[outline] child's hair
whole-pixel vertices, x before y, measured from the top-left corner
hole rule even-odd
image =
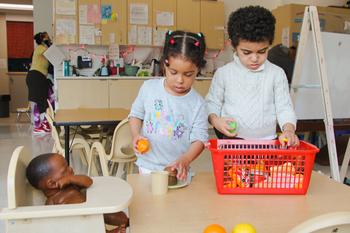
[[[44,38],[47,33],[48,32],[40,32],[34,35],[34,39],[37,45],[43,44],[42,43]]]
[[[206,48],[205,39],[203,33],[197,33],[197,34],[189,32],[181,31],[167,31],[165,39],[165,44],[163,50],[163,54],[161,60],[162,63],[168,66],[167,60],[171,57],[176,57],[181,56],[195,64],[199,69],[204,67],[206,63],[204,56]]]
[[[276,22],[275,18],[270,11],[262,7],[258,6],[247,6],[249,7],[240,8],[236,11],[231,13],[228,23],[228,31],[229,37],[234,48],[239,44],[240,40],[244,40],[252,42],[259,42],[268,41],[271,45],[274,39],[275,23]]]
[[[54,153],[49,153],[45,154],[42,154],[32,159],[26,169],[26,176],[30,184],[34,187],[38,189],[39,189],[39,184],[41,180],[49,175],[51,171],[51,167],[49,161],[54,155],[57,155]]]

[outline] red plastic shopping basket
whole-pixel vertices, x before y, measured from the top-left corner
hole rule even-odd
[[[278,140],[223,140],[211,139],[209,149],[211,151],[215,177],[216,179],[217,192],[221,194],[305,194],[307,191],[316,154],[320,149],[306,142],[301,141],[299,146],[294,148],[282,148]]]

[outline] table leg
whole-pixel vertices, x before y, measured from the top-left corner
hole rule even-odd
[[[69,130],[69,126],[64,126],[65,134],[65,158],[69,166],[70,161],[69,148],[70,141],[69,137],[70,133]]]

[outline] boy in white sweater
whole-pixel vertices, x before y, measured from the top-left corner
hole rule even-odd
[[[219,138],[268,139],[272,139],[276,138],[276,126],[278,120],[282,133],[279,138],[280,142],[284,145],[292,146],[300,144],[298,138],[295,134],[296,124],[296,117],[289,94],[288,82],[285,74],[283,70],[267,60],[268,50],[274,39],[275,19],[271,12],[264,8],[259,6],[248,6],[250,7],[241,8],[231,14],[228,23],[228,31],[232,45],[235,50],[233,61],[218,69],[215,74],[208,94],[206,97],[207,106],[209,115],[208,120],[213,126]],[[230,125],[231,122],[236,122],[238,127],[234,131]]]

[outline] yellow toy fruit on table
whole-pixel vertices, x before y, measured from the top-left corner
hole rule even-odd
[[[141,139],[137,141],[137,149],[141,154],[145,153],[149,150],[150,146],[148,140],[144,139]]]
[[[227,233],[226,231],[221,225],[217,224],[210,224],[212,225],[208,225],[204,230],[203,233]]]
[[[231,233],[256,233],[256,230],[254,226],[248,223],[242,223],[238,224],[233,228]]]

